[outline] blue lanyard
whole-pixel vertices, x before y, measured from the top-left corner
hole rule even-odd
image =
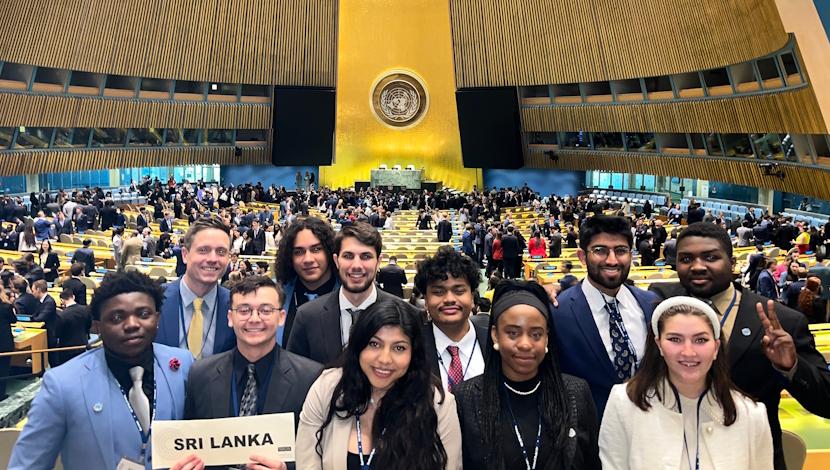
[[[356,426],[357,441],[358,453],[360,462],[361,470],[371,470],[371,463],[376,451],[376,447],[374,447],[369,455],[367,460],[364,460],[364,455],[362,441],[361,429],[360,420],[360,416],[356,414],[355,418]]]
[[[128,394],[119,383],[119,387],[125,400],[126,405],[135,423],[141,438],[142,443],[141,452],[139,459],[140,463],[144,463],[146,458],[148,444],[151,432],[151,429],[146,430],[146,433],[142,430],[141,425],[130,403],[129,404]],[[158,400],[157,399],[157,389],[155,380],[154,379],[153,392],[153,410],[150,417],[151,421],[156,416],[156,412]],[[141,393],[144,393],[142,389]]]
[[[737,296],[737,291],[738,290],[733,287],[733,296],[731,301],[729,305],[724,313],[722,318],[720,322],[721,327],[723,327],[733,308],[735,304]]]
[[[532,464],[529,458],[528,453],[525,447],[524,441],[521,435],[517,421],[513,412],[509,397],[508,392],[505,392],[504,395],[512,421],[514,431],[525,461],[527,470],[535,470],[537,465],[538,457],[541,445],[541,440],[542,420],[541,413],[538,413],[539,418],[538,423],[534,454]]]
[[[238,388],[237,381],[233,372],[231,375],[231,387],[233,411],[235,417],[239,417],[239,411]],[[273,359],[268,368],[262,384],[266,387],[270,386],[270,381],[274,364]],[[264,400],[257,399],[257,415],[262,414],[264,407]],[[265,396],[267,398],[267,390]]]
[[[700,470],[700,457],[699,453],[700,445],[700,411],[702,403],[708,392],[707,388],[698,399],[696,410],[696,444],[695,463],[692,467],[691,459],[691,455],[688,448],[688,443],[684,424],[684,445],[687,455],[687,462],[690,470]],[[678,392],[672,384],[673,393],[674,392],[677,405],[679,411],[682,416],[682,407]]]
[[[183,336],[185,343],[185,349],[189,349],[188,337],[188,333],[189,325],[186,325],[184,314],[183,302],[180,297],[179,308],[181,327],[183,332]],[[211,318],[208,327],[208,331],[210,331],[213,322],[216,316],[216,312],[218,305],[218,291],[217,293],[217,297],[214,302],[214,305]],[[204,348],[206,336],[203,332],[202,351],[200,351],[200,355]]]
[[[478,345],[477,336],[476,336],[466,365],[462,371],[462,377],[459,383],[464,381],[467,373],[474,354]],[[438,354],[438,361],[441,366],[444,370],[447,375],[448,382],[450,390],[458,384],[454,382],[450,376],[448,370],[441,357],[441,354]]]

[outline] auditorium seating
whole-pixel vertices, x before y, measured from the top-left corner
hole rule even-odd
[[[693,200],[705,210],[710,209],[715,216],[722,212],[725,218],[729,221],[736,219],[742,219],[747,212],[751,210],[756,219],[763,216],[767,209],[763,206],[745,203],[740,201],[734,201],[700,197]],[[691,200],[688,198],[683,198],[680,203],[680,210],[685,213],[688,209]]]

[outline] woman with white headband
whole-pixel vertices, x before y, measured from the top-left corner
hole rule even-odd
[[[773,469],[772,439],[764,405],[753,401],[735,388],[729,377],[729,364],[720,338],[721,326],[714,310],[700,299],[679,296],[667,299],[656,308],[651,319],[651,330],[640,368],[630,382],[613,386],[603,418],[599,438],[600,456],[604,470],[612,469],[753,470]]]

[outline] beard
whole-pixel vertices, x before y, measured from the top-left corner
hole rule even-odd
[[[345,277],[341,276],[341,286],[347,291],[355,294],[367,291],[370,287],[374,280],[374,276],[367,276],[363,282],[356,284],[349,280],[348,276]]]
[[[627,279],[630,269],[630,265],[619,265],[620,275],[615,279],[609,279],[603,272],[601,264],[587,263],[587,274],[591,281],[596,284],[610,290],[614,290],[622,286]]]

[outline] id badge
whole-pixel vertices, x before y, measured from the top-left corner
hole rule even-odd
[[[123,457],[117,465],[116,470],[146,470],[144,465],[130,459]]]

